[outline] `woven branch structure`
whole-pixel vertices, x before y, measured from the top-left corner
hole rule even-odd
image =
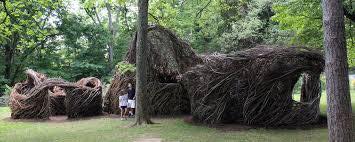
[[[146,96],[147,94],[150,106],[151,114],[156,115],[162,115],[191,114],[196,121],[208,124],[236,122],[252,125],[272,126],[293,125],[306,125],[318,122],[320,113],[319,104],[321,94],[320,75],[324,69],[324,57],[320,52],[303,47],[258,46],[254,48],[227,55],[223,54],[217,54],[197,56],[188,44],[177,37],[171,31],[159,26],[151,26],[148,31],[148,71],[148,82]],[[123,73],[117,72],[105,97],[104,111],[111,113],[119,113],[118,96],[123,95],[127,87],[128,83],[135,84],[135,72]],[[128,63],[135,64],[136,50],[136,35],[128,51],[125,61]],[[298,80],[302,79],[301,93],[301,97],[300,101],[295,101],[293,95],[293,91]]]
[[[148,29],[147,39],[148,43],[147,51],[148,57],[147,61],[148,69],[147,68],[148,79],[147,92],[151,109],[153,114],[162,115],[168,115],[185,114],[190,112],[190,108],[189,97],[186,91],[178,81],[182,74],[192,67],[202,62],[202,59],[198,57],[192,49],[187,43],[180,39],[171,31],[160,26],[150,26]],[[118,102],[118,96],[123,95],[127,87],[128,83],[135,84],[135,73],[129,72],[123,73],[117,72],[105,97],[104,110],[110,113],[119,113]],[[126,56],[125,61],[131,64],[135,64],[136,60],[136,44],[137,36],[135,35],[132,41]]]
[[[44,74],[38,73],[32,70],[26,70],[27,80],[21,83],[17,83],[13,88],[10,97],[9,105],[11,109],[11,117],[14,119],[47,119],[51,116],[56,115],[68,115],[69,118],[76,118],[81,117],[98,115],[102,114],[102,91],[101,84],[100,80],[92,77],[83,79],[76,83],[72,83],[65,81],[61,79],[48,79]]]
[[[188,91],[191,98],[191,113],[195,120],[206,123],[235,122],[240,122],[252,125],[274,126],[287,125],[302,125],[316,123],[319,117],[319,104],[321,92],[320,85],[320,75],[324,68],[324,60],[322,54],[305,48],[289,48],[261,46],[230,55],[224,55],[220,54],[204,56],[204,63],[195,67],[183,75],[182,79],[182,83]],[[303,78],[303,82],[301,90],[301,102],[293,101],[293,92],[295,85],[301,76]]]

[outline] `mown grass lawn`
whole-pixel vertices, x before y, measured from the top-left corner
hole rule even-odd
[[[327,128],[297,129],[273,129],[257,128],[238,131],[225,131],[215,128],[201,126],[197,126],[186,123],[180,118],[160,119],[156,119],[154,120],[160,124],[140,126],[131,128],[127,128],[133,123],[134,120],[122,121],[117,118],[109,117],[101,117],[82,120],[59,122],[40,122],[18,121],[10,121],[8,118],[10,113],[9,108],[4,107],[0,109],[0,142],[119,142],[134,141],[139,138],[160,138],[164,141],[171,142],[223,142],[227,141],[234,142],[238,141],[245,142],[249,141],[254,142],[262,141],[263,142],[287,142],[292,141],[296,142],[305,141],[317,141],[322,142],[327,141]],[[326,97],[322,96],[321,103],[322,112],[325,113],[326,108]],[[353,111],[355,111],[355,91],[352,91]]]

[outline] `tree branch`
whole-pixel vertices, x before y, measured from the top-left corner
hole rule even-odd
[[[0,0],[2,2],[6,15],[8,15],[9,16],[11,21],[14,22],[18,23],[15,18],[11,15],[6,6],[6,0]]]
[[[202,14],[203,11],[209,6],[212,1],[213,0],[209,0],[209,2],[201,9],[200,10],[196,15],[196,18],[200,18]]]
[[[90,12],[88,8],[84,8],[85,11],[90,18],[91,18],[95,25],[97,25],[97,23],[93,16]]]
[[[96,8],[95,6],[94,11],[94,12],[98,21],[98,22],[101,26],[101,21],[99,16],[98,15]]]
[[[130,31],[130,27],[128,23],[128,16],[127,18],[128,9],[125,3],[123,6],[123,11],[125,24],[128,30]]]
[[[156,16],[155,17],[152,13],[148,13],[152,18],[156,20],[159,25],[160,21]]]

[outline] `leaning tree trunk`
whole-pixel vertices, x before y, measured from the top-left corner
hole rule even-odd
[[[136,92],[137,90],[136,97],[137,104],[136,113],[136,123],[137,125],[141,125],[143,123],[151,124],[152,123],[150,119],[148,110],[149,108],[146,97],[147,95],[146,87],[147,85],[147,52],[147,35],[148,29],[147,31],[148,25],[148,0],[139,0],[138,6],[139,8],[138,18],[137,33],[137,42],[136,63]]]
[[[354,134],[353,129],[352,115],[349,86],[347,54],[345,37],[344,32],[345,34],[344,16],[342,2],[341,0],[322,0],[323,8],[323,14],[324,36],[325,55],[326,61],[325,74],[326,72],[326,87],[328,107],[327,111],[328,121],[329,137],[329,141],[349,142],[354,140],[353,137]]]

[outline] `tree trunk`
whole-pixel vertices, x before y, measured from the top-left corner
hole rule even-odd
[[[14,59],[16,46],[17,46],[18,39],[19,37],[17,33],[14,33],[12,36],[10,41],[8,41],[8,42],[5,46],[5,71],[4,78],[8,80],[9,82],[11,78],[11,76],[13,65]]]
[[[325,69],[326,79],[326,87],[328,107],[327,111],[328,121],[329,137],[329,141],[349,142],[354,141],[353,123],[349,88],[348,68],[347,57],[347,53],[345,37],[345,33],[344,16],[342,2],[341,0],[322,0],[323,12],[324,38],[325,53],[326,63]]]
[[[139,9],[138,18],[137,32],[138,32],[137,36],[137,40],[136,65],[136,99],[137,103],[136,114],[136,125],[140,125],[143,123],[151,124],[152,123],[150,119],[148,110],[149,108],[148,103],[146,98],[147,75],[147,39],[148,17],[148,0],[139,0],[138,5]]]
[[[129,24],[128,25],[128,20],[127,13],[128,15],[128,10],[125,4],[123,7],[124,23],[125,25],[127,30],[129,30],[127,31],[131,30]]]
[[[11,74],[12,62],[13,54],[13,50],[11,46],[9,45],[11,44],[6,44],[5,47],[5,69],[4,78],[8,80],[10,79]]]
[[[94,13],[98,22],[99,25],[101,25],[101,21],[96,9],[96,7],[94,7]]]
[[[112,18],[112,14],[111,9],[112,11],[111,7],[112,8],[110,4],[108,3],[106,3],[106,7],[108,12],[108,22],[109,20],[108,25],[110,34],[110,38],[107,47],[108,45],[108,54],[109,62],[110,70],[112,70],[114,66],[113,63],[113,46],[115,35],[113,27]]]

